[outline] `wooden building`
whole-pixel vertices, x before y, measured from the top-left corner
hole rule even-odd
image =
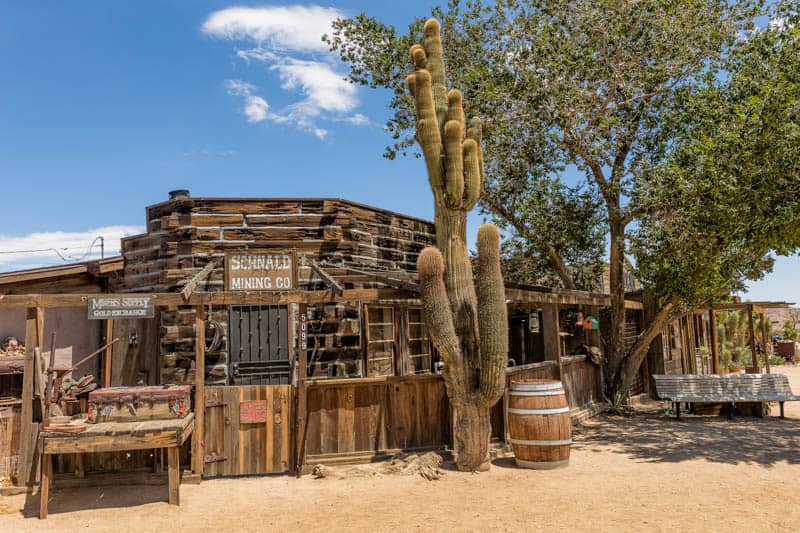
[[[14,273],[22,284],[7,291],[0,282],[0,314],[27,308],[28,339],[41,346],[43,336],[29,330],[41,319],[46,324],[59,309],[80,307],[82,323],[102,324],[102,334],[86,333],[95,340],[120,338],[102,362],[103,383],[114,385],[194,384],[196,389],[196,436],[191,455],[192,470],[207,476],[273,473],[302,470],[316,463],[367,460],[404,450],[441,449],[451,446],[450,410],[438,360],[421,317],[415,268],[418,252],[435,241],[433,223],[342,199],[192,198],[187,191],[174,191],[167,201],[146,208],[146,233],[122,239],[122,256],[74,274],[98,281],[90,290],[51,277],[44,287],[26,273]],[[601,368],[583,355],[572,355],[581,344],[600,345],[599,332],[577,326],[579,315],[598,318],[611,301],[607,295],[530,286],[507,286],[510,325],[509,380],[515,377],[549,377],[563,379],[575,419],[596,413],[602,397]],[[140,295],[150,300],[152,312],[141,318],[87,320],[86,310],[96,292],[119,296]],[[500,441],[507,438],[503,402],[494,410],[493,433]],[[642,319],[642,303],[630,301],[631,336],[638,334]],[[144,466],[158,458],[143,453],[131,467]]]

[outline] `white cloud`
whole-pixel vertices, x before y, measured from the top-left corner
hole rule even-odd
[[[262,97],[252,94],[256,88],[251,84],[238,80],[227,80],[225,84],[230,95],[241,96],[244,98],[244,106],[242,110],[248,122],[253,123],[262,122],[268,118],[269,105]]]
[[[68,232],[60,231],[38,232],[20,236],[8,236],[0,235],[0,272],[31,268],[96,259],[100,257],[99,243],[95,243],[93,249],[88,248],[98,235],[104,238],[105,257],[120,254],[120,238],[141,233],[145,230],[140,226],[126,226],[122,225],[95,228],[80,232]]]
[[[301,52],[327,51],[327,47],[321,40],[322,34],[329,32],[333,21],[344,16],[343,12],[331,7],[293,5],[289,6],[233,7],[214,12],[207,18],[202,27],[202,31],[212,36],[232,40],[251,40],[272,49]]]
[[[270,68],[277,71],[282,81],[282,88],[288,90],[300,88],[306,99],[299,103],[306,109],[308,114],[313,116],[323,111],[342,112],[349,112],[359,104],[356,95],[356,87],[348,82],[325,63],[288,58],[283,62],[275,64]]]
[[[243,60],[265,63],[269,71],[277,73],[282,90],[299,94],[303,98],[274,111],[265,99],[258,95],[256,86],[242,80],[230,80],[226,82],[229,94],[242,97],[244,101],[242,111],[248,122],[255,123],[267,120],[280,124],[288,124],[325,140],[330,133],[320,122],[344,122],[355,125],[369,125],[370,121],[362,113],[352,113],[359,105],[357,87],[346,80],[345,75],[337,70],[337,63],[321,41],[322,34],[330,31],[332,20],[345,15],[335,8],[293,5],[295,6],[253,8],[233,7],[212,13],[202,26],[202,31],[213,37],[254,42],[256,48],[236,50],[236,56]]]

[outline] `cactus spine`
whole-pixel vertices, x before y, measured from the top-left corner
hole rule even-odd
[[[481,142],[481,120],[475,117],[466,123],[462,103],[462,95],[457,89],[447,90],[439,21],[430,18],[424,25],[423,45],[413,45],[409,51],[416,70],[408,76],[407,83],[415,102],[417,125],[416,136],[423,153],[434,198],[437,247],[428,247],[421,252],[417,262],[424,318],[434,344],[445,363],[443,373],[451,403],[454,407],[454,439],[457,465],[460,470],[473,471],[488,468],[488,444],[490,436],[490,410],[503,394],[505,365],[508,350],[507,315],[499,252],[499,232],[493,225],[483,223],[478,232],[478,272],[474,279],[466,239],[466,218],[479,199],[484,170]]]

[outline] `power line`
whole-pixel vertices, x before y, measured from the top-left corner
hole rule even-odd
[[[83,246],[54,248],[55,247],[40,249],[20,250],[0,251],[0,254],[27,254],[49,252],[53,252],[58,255],[58,257],[64,261],[70,261],[79,262],[91,255],[96,243],[100,240],[101,246],[101,255],[103,254],[104,240],[102,236],[98,236],[93,239],[87,248]],[[61,253],[69,250],[87,250],[84,254],[77,258]]]

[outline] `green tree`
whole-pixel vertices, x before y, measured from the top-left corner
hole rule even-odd
[[[490,5],[454,1],[432,13],[443,21],[446,60],[453,83],[465,89],[466,113],[485,117],[486,180],[482,204],[517,239],[552,267],[566,287],[571,285],[567,249],[581,222],[590,220],[601,238],[587,238],[576,256],[596,260],[608,248],[611,301],[606,370],[607,395],[625,394],[651,343],[675,311],[714,299],[771,269],[771,253],[788,254],[798,249],[799,178],[798,157],[798,11],[792,2],[766,8],[761,1],[689,0],[678,2],[663,0],[500,0]],[[394,139],[386,156],[407,152],[413,137],[409,101],[403,92],[403,74],[409,67],[408,58],[397,54],[419,37],[421,21],[414,21],[405,35],[363,14],[356,18],[338,21],[326,42],[351,66],[351,81],[394,90],[393,115],[387,126]],[[623,268],[628,260],[645,287],[655,292],[661,305],[654,319],[631,347],[626,347]],[[577,200],[570,190],[598,198],[598,211],[559,208]],[[563,186],[567,169],[576,169],[584,178],[575,190]],[[758,30],[754,22],[765,16],[774,23]]]

